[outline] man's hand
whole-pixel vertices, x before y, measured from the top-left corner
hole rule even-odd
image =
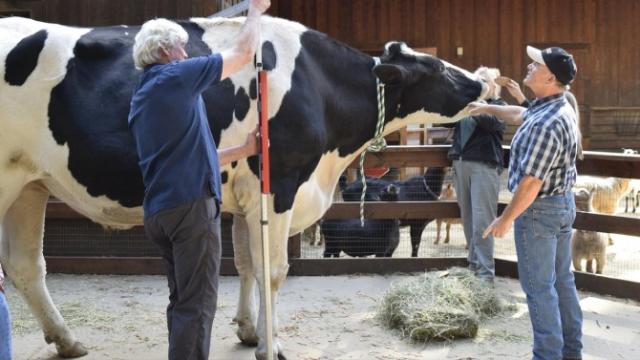
[[[247,149],[247,155],[245,156],[251,156],[259,153],[260,149],[261,142],[260,141],[260,137],[258,131],[258,127],[256,126],[247,136],[247,137],[243,146]]]
[[[234,161],[251,156],[258,154],[260,147],[260,137],[258,134],[258,127],[257,127],[249,133],[246,138],[245,142],[243,144],[221,149],[218,149],[219,166],[224,166]]]
[[[498,217],[487,227],[482,236],[485,240],[489,235],[493,235],[494,237],[501,238],[508,233],[512,226],[512,222],[505,220],[502,216]]]
[[[270,0],[251,0],[250,7],[257,11],[261,14],[265,12],[269,8],[271,4]]]
[[[526,99],[526,98],[519,85],[515,80],[507,78],[508,80],[506,81],[504,86],[511,96],[520,104],[522,104]]]

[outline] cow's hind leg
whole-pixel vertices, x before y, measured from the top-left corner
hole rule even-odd
[[[2,227],[2,245],[0,253],[0,259],[13,283],[26,302],[43,329],[45,337],[47,343],[55,342],[58,354],[63,357],[77,357],[85,355],[87,351],[81,343],[77,342],[58,311],[52,301],[45,283],[46,274],[44,257],[42,252],[45,209],[49,193],[40,183],[35,182],[27,185],[9,208],[3,220]]]
[[[269,218],[270,264],[271,310],[273,335],[272,340],[274,354],[274,359],[285,359],[278,338],[278,330],[277,307],[278,292],[285,280],[288,270],[287,242],[292,212],[288,211],[280,215],[270,211]],[[265,303],[266,299],[263,284],[263,270],[262,247],[261,231],[259,219],[259,210],[247,214],[247,222],[249,230],[249,235],[253,268],[253,272],[260,287],[260,307],[257,325],[257,332],[259,340],[255,355],[258,360],[267,359],[266,331],[265,316],[266,307]]]
[[[234,321],[238,324],[237,335],[240,340],[245,344],[254,346],[258,344],[258,338],[256,334],[256,319],[257,317],[255,300],[255,280],[251,255],[248,230],[246,220],[243,216],[234,215],[233,227],[234,262],[240,278],[240,286],[239,299],[237,311]]]

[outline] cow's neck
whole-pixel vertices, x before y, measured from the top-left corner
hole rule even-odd
[[[305,60],[315,63],[308,66],[320,67],[323,74],[329,77],[324,84],[312,84],[324,93],[327,130],[329,134],[325,150],[330,152],[337,149],[340,157],[348,157],[359,152],[362,147],[373,139],[378,118],[378,110],[376,78],[372,71],[375,64],[374,58],[316,32],[311,32],[303,41],[303,52],[310,57]],[[397,106],[393,105],[390,100],[394,97],[393,91],[387,91],[385,103],[386,107],[385,124],[394,118]],[[391,132],[385,129],[385,133]]]

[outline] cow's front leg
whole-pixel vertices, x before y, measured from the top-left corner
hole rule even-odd
[[[274,359],[285,359],[278,337],[277,300],[279,290],[284,282],[288,271],[287,242],[292,213],[290,210],[283,214],[276,214],[271,211],[269,215],[270,269],[271,304],[272,326]],[[267,359],[266,329],[265,318],[266,311],[265,302],[266,298],[264,289],[261,229],[259,223],[259,211],[257,214],[247,215],[247,222],[249,226],[249,230],[253,271],[258,282],[260,294],[260,303],[257,330],[259,340],[255,355],[258,360]]]
[[[233,226],[232,230],[234,250],[234,262],[240,278],[240,288],[237,312],[234,321],[238,324],[237,335],[240,340],[245,344],[254,346],[258,344],[258,338],[256,332],[256,321],[257,319],[255,299],[255,276],[253,272],[253,267],[251,255],[248,228],[246,220],[244,216],[234,215]]]
[[[0,253],[0,259],[16,288],[31,310],[43,329],[46,343],[55,342],[58,353],[61,357],[79,357],[87,354],[85,347],[77,341],[65,323],[52,301],[45,283],[45,263],[42,251],[44,221],[46,204],[49,194],[39,183],[31,183],[24,188],[20,195],[7,211],[2,224],[2,245]]]

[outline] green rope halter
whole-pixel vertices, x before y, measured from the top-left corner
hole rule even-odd
[[[360,204],[360,214],[361,226],[364,226],[364,203],[367,186],[364,171],[364,162],[367,151],[375,152],[379,152],[383,150],[387,147],[386,141],[382,135],[384,127],[385,113],[385,91],[384,84],[376,77],[377,100],[378,104],[378,120],[376,126],[375,134],[373,139],[367,148],[362,153],[360,157],[360,173],[363,186]],[[375,65],[380,64],[380,60],[378,57],[374,57]]]

